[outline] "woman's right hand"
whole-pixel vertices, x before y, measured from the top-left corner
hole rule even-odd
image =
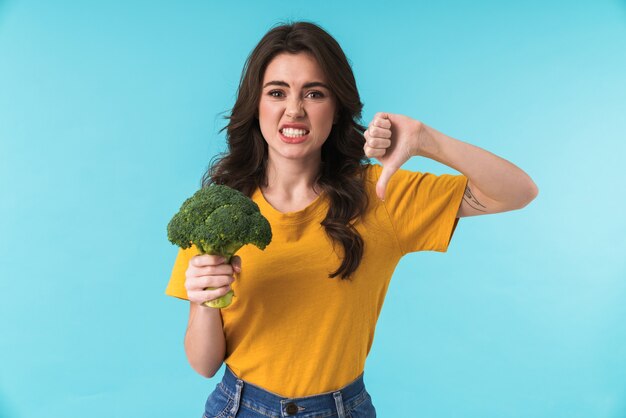
[[[237,256],[232,257],[230,264],[226,263],[224,257],[212,255],[205,254],[194,256],[190,261],[186,274],[185,287],[190,301],[201,305],[206,302],[223,296],[231,290],[231,284],[235,279],[233,274],[241,272],[241,259]]]

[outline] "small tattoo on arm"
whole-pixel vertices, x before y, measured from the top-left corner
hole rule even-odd
[[[482,205],[476,198],[473,194],[470,188],[467,185],[464,195],[463,200],[468,203],[469,206],[479,211],[486,212],[486,210],[480,209],[479,206],[483,208],[486,208],[486,206]]]

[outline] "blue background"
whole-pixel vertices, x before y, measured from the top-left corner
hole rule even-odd
[[[166,224],[185,198],[195,191],[211,157],[224,148],[223,117],[233,104],[242,66],[250,50],[273,24],[286,19],[309,19],[323,26],[339,41],[352,63],[365,107],[363,120],[366,125],[377,111],[407,114],[451,136],[489,150],[523,168],[539,186],[540,196],[523,210],[461,220],[447,253],[420,252],[403,258],[393,278],[365,370],[366,383],[381,417],[574,418],[626,417],[626,233],[623,165],[626,145],[626,1],[573,1],[305,2],[118,1],[101,2],[63,1],[2,1],[0,5],[0,417],[198,417],[221,374],[207,381],[189,367],[182,347],[189,304],[163,295],[177,249],[166,240]],[[434,161],[415,157],[404,168],[441,174],[457,172]]]

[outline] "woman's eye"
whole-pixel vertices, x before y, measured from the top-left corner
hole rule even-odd
[[[325,97],[325,96],[322,92],[316,91],[312,91],[306,95],[315,99],[319,99]],[[267,93],[270,97],[274,97],[276,98],[284,96],[283,92],[279,90],[272,90]]]

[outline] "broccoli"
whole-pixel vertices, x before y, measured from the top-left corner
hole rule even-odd
[[[207,254],[223,256],[228,264],[233,255],[244,245],[251,243],[263,251],[272,239],[272,231],[268,221],[260,212],[258,205],[249,198],[239,191],[224,185],[212,185],[202,188],[184,202],[179,211],[170,221],[167,228],[169,242],[185,249],[195,245],[202,254]],[[204,303],[206,307],[223,308],[230,305],[234,294],[231,289],[226,295]]]

